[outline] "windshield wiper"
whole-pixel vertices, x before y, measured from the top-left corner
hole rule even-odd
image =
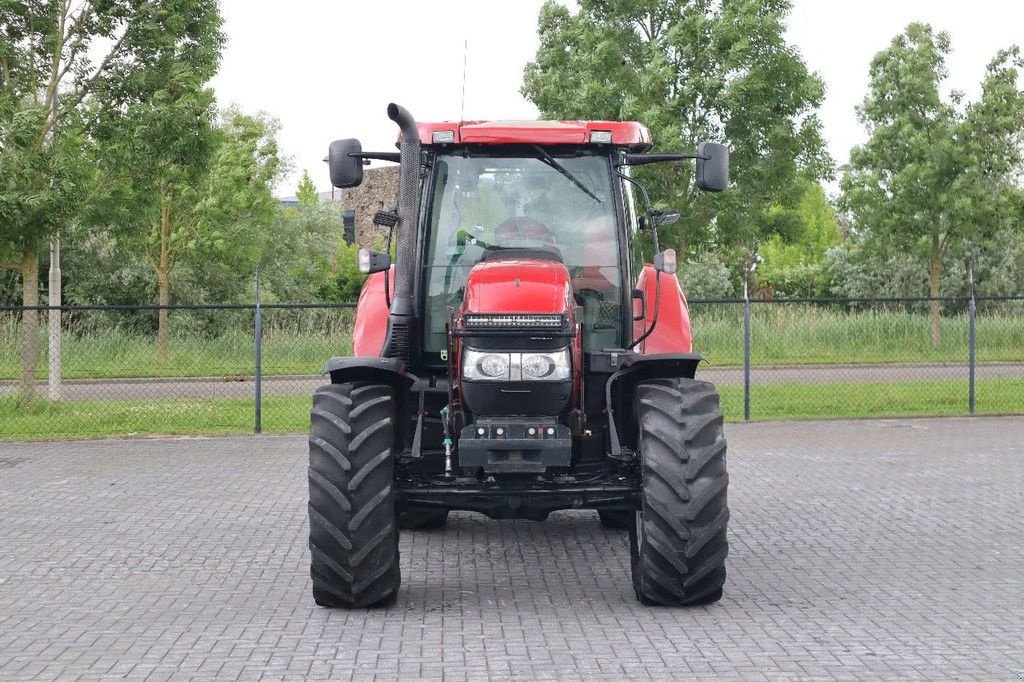
[[[599,203],[603,203],[601,199],[592,192],[578,179],[568,170],[562,165],[545,149],[539,145],[535,144],[531,146],[538,152],[538,159],[564,176],[585,193]]]

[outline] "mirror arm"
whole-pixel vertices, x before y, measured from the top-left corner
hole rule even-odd
[[[616,170],[616,175],[622,179],[630,183],[639,189],[644,201],[645,211],[649,216],[654,210],[650,203],[649,196],[644,186],[637,180],[625,174],[620,171]]]
[[[654,251],[656,254],[659,250],[659,245],[656,216],[660,214],[651,204],[647,190],[639,181],[625,174],[620,171],[616,170],[616,175],[622,179],[632,184],[640,190],[645,206],[645,211],[650,220],[652,232]]]
[[[697,154],[667,153],[665,154],[626,154],[622,165],[637,166],[665,162],[697,159],[706,160],[711,158]]]
[[[370,160],[376,160],[393,162],[398,163],[400,160],[400,153],[396,152],[356,152],[347,154],[351,158],[357,158],[365,161]]]

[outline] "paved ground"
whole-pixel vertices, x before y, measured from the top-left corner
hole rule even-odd
[[[899,363],[894,364],[817,365],[799,366],[754,366],[751,371],[751,382],[756,385],[789,383],[818,384],[880,382],[905,382],[939,380],[968,380],[968,366],[964,363],[925,363],[915,364]],[[64,382],[62,392],[65,400],[132,400],[170,398],[253,397],[256,384],[252,378],[210,378],[158,379],[71,380]],[[265,396],[308,396],[325,381],[319,376],[263,377],[262,390]],[[1000,378],[1024,378],[1024,362],[1018,363],[981,363],[976,366],[977,379]],[[700,377],[719,385],[743,384],[743,371],[741,367],[717,367],[705,364],[700,369]],[[4,380],[0,385],[0,395],[18,393],[18,382]],[[39,382],[40,393],[46,393],[46,382]]]
[[[459,514],[443,532],[405,534],[402,540],[403,587],[397,605],[387,611],[331,612],[311,605],[307,570],[304,443],[301,437],[255,437],[0,445],[0,678],[141,677],[438,678],[603,679],[711,676],[755,678],[1024,678],[1024,418],[729,425],[732,508],[730,572],[724,601],[712,607],[683,610],[642,608],[629,587],[626,534],[601,530],[592,513],[562,513],[545,523],[497,522]]]

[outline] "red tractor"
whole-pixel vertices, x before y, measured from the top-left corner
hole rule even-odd
[[[492,518],[544,520],[553,510],[596,509],[604,526],[629,528],[634,591],[644,604],[693,605],[718,601],[726,576],[727,480],[723,417],[714,385],[694,379],[701,356],[693,352],[687,305],[676,276],[675,251],[658,251],[657,227],[679,217],[653,208],[629,169],[638,165],[696,159],[696,186],[716,193],[728,185],[728,150],[720,144],[702,143],[694,154],[650,154],[650,132],[632,122],[562,121],[417,123],[406,109],[391,103],[387,114],[400,128],[399,152],[365,152],[354,138],[333,142],[328,159],[333,186],[357,187],[370,159],[400,163],[398,206],[373,217],[396,235],[394,266],[389,252],[360,251],[360,267],[370,275],[360,295],[354,330],[354,357],[331,358],[324,370],[332,382],[314,393],[309,444],[311,588],[319,606],[354,608],[389,605],[400,590],[399,530],[442,527],[450,510],[478,511]],[[651,231],[652,264],[641,259],[638,231]]]

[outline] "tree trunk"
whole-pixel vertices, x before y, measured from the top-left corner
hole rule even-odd
[[[162,201],[160,224],[160,253],[156,271],[158,281],[159,303],[161,307],[158,314],[158,324],[157,347],[158,358],[162,363],[168,359],[169,336],[169,318],[168,311],[164,306],[169,305],[169,293],[170,285],[169,278],[171,266],[170,259],[170,238],[171,234],[170,213],[170,203],[166,198]]]
[[[940,281],[942,270],[942,255],[938,235],[932,237],[932,251],[929,272],[929,294],[932,299],[939,297],[940,287]],[[939,301],[933,299],[930,303],[931,315],[931,330],[932,344],[934,348],[939,348],[941,341],[940,319],[941,305]]]
[[[20,401],[23,405],[33,402],[36,396],[35,377],[39,353],[38,324],[39,314],[37,310],[23,310],[21,317],[21,356]],[[39,306],[38,268],[39,269],[38,255],[34,247],[28,247],[23,251],[21,265],[23,296],[23,307]]]

